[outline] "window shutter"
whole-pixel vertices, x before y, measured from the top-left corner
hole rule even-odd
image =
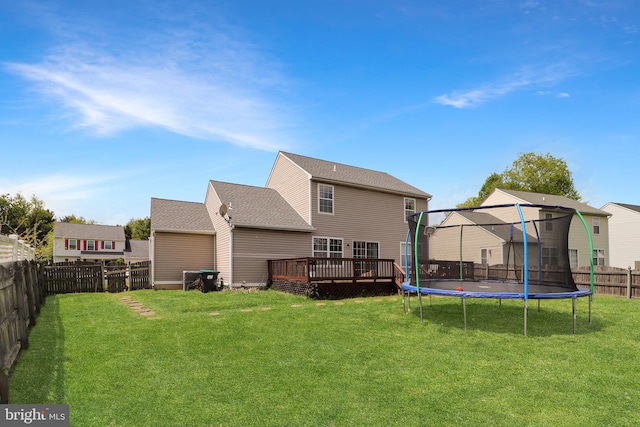
[[[65,250],[68,250],[69,248],[69,240],[67,239],[65,239]]]
[[[115,241],[112,241],[112,250],[115,250]]]
[[[85,239],[84,244],[84,249],[86,252],[87,248],[87,242]]]
[[[104,241],[101,241],[101,249],[104,249]]]

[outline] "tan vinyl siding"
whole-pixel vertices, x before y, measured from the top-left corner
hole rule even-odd
[[[217,266],[214,258],[215,250],[215,236],[197,234],[156,232],[154,238],[155,251],[154,256],[154,284],[163,283],[157,287],[167,287],[167,282],[173,283],[173,288],[182,288],[182,271],[206,269],[213,269]]]
[[[404,215],[404,195],[386,193],[333,184],[334,190],[334,214],[318,214],[317,181],[311,184],[312,196],[313,225],[317,229],[313,236],[337,238],[343,238],[343,257],[352,257],[353,241],[377,242],[379,246],[379,257],[385,259],[393,259],[400,263],[400,256],[399,243],[404,242],[408,228]],[[416,212],[428,209],[427,200],[416,198]],[[310,249],[312,244],[310,239],[309,243]]]
[[[296,165],[284,157],[279,154],[266,187],[274,189],[279,192],[282,196],[296,211],[306,222],[311,223],[311,219],[309,201],[309,185],[310,183],[308,174],[302,170]]]
[[[610,248],[610,265],[614,267],[636,269],[636,262],[640,262],[640,235],[640,212],[614,203],[610,203],[601,208],[613,215],[608,220]]]
[[[210,216],[213,226],[216,231],[216,258],[217,262],[216,269],[219,273],[218,278],[225,283],[229,282],[231,278],[230,243],[231,234],[230,227],[226,220],[219,215],[219,208],[222,203],[213,190],[211,184],[209,184],[207,194],[205,200],[205,204]]]
[[[590,250],[589,239],[586,231],[582,222],[576,214],[572,219],[569,235],[569,249],[578,249],[578,266],[589,266],[592,254]],[[592,234],[593,246],[594,249],[603,249],[605,253],[605,265],[609,265],[610,254],[609,253],[608,220],[604,217],[600,217],[600,232],[597,236]],[[589,228],[589,232],[593,233],[592,225],[593,215],[582,215]]]
[[[265,284],[268,278],[267,259],[281,259],[311,256],[310,240],[311,241],[310,233],[267,230],[244,228],[235,228],[234,232],[234,265],[233,284],[240,284],[244,282]]]

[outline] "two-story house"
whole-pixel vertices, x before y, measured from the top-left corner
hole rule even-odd
[[[54,228],[54,262],[74,261],[103,260],[109,261],[124,258],[126,246],[126,239],[123,227],[118,226],[56,222]]]
[[[610,260],[610,265],[614,267],[625,268],[640,269],[640,206],[631,204],[609,202],[601,208],[612,215],[608,221],[609,234]]]
[[[581,213],[590,230],[593,246],[593,252],[590,251],[589,237],[585,231],[583,223],[576,215],[572,220],[569,233],[569,258],[571,267],[584,266],[590,265],[590,256],[595,266],[609,266],[609,232],[608,223],[609,213],[569,198],[561,196],[502,189],[496,189],[483,201],[482,205],[492,205],[504,203],[525,203],[555,206],[562,206],[575,209]],[[524,218],[528,219],[543,219],[554,214],[541,208],[537,214],[539,218]],[[512,220],[516,218],[508,218]]]
[[[279,151],[265,187],[259,187],[216,181],[209,181],[204,204],[152,198],[151,211],[153,283],[156,288],[180,288],[183,270],[216,269],[224,282],[232,285],[249,284],[264,285],[268,279],[267,260],[301,257],[372,258],[402,260],[407,229],[406,216],[421,210],[427,210],[431,195],[386,173]],[[197,251],[189,250],[196,246],[202,248]]]

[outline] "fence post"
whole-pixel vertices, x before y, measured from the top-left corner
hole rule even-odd
[[[22,263],[18,262],[14,262],[14,281],[16,300],[16,305],[18,317],[18,332],[21,349],[28,349],[29,345],[28,336],[28,329],[25,321],[29,318],[28,307],[25,307],[25,303],[24,299],[26,291],[25,277],[23,269]]]
[[[632,295],[632,284],[631,269],[630,265],[627,269],[627,284],[626,282],[627,288],[627,298],[631,299]]]

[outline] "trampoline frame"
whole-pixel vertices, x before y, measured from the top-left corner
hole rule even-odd
[[[467,331],[466,310],[466,298],[489,298],[502,300],[503,299],[522,299],[524,303],[524,335],[527,336],[528,299],[534,299],[538,300],[538,312],[540,308],[540,299],[572,299],[573,334],[576,334],[576,319],[577,315],[576,300],[581,297],[589,297],[589,324],[592,320],[592,306],[594,290],[594,270],[593,257],[590,255],[590,288],[580,288],[576,291],[566,292],[529,293],[529,270],[526,223],[521,207],[533,207],[562,210],[576,213],[583,225],[587,234],[590,248],[590,254],[593,254],[593,239],[588,225],[580,212],[572,208],[557,206],[534,204],[508,204],[463,208],[423,211],[412,215],[407,218],[418,216],[416,230],[419,229],[425,214],[459,211],[511,207],[515,206],[518,212],[522,228],[524,252],[524,268],[523,283],[502,282],[502,283],[523,285],[523,292],[495,292],[440,289],[420,286],[420,277],[417,264],[419,241],[417,232],[412,246],[414,250],[414,263],[416,279],[416,284],[412,285],[408,278],[409,267],[408,262],[408,253],[410,229],[407,233],[405,243],[405,265],[406,279],[401,286],[403,307],[406,314],[411,311],[410,298],[412,293],[418,295],[420,307],[420,320],[424,322],[423,313],[422,295],[429,295],[429,305],[432,306],[431,295],[459,297],[462,301],[464,325],[464,330]],[[453,279],[447,279],[461,284],[480,283],[488,283],[492,281],[470,281],[461,279],[457,280]],[[461,250],[459,263],[461,271],[463,263]],[[405,304],[405,292],[408,296]],[[462,232],[460,243],[462,249]]]

